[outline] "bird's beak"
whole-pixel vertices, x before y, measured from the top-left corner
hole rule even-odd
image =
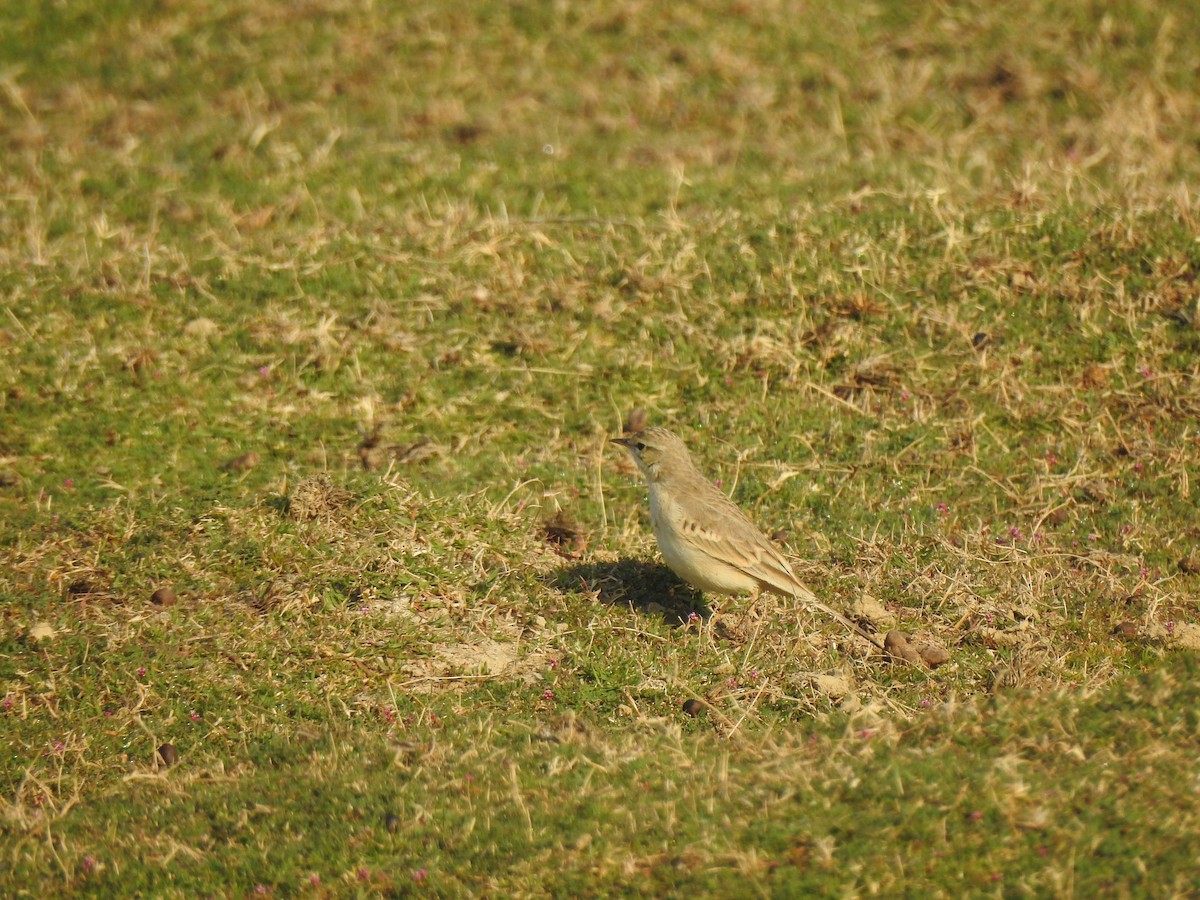
[[[610,439],[609,443],[624,447],[627,449],[633,444],[630,438],[622,437],[620,438]]]

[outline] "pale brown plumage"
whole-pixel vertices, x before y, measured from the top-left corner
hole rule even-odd
[[[651,524],[665,561],[677,575],[701,590],[729,594],[757,593],[762,590],[797,598],[810,607],[823,611],[878,648],[878,640],[819,600],[797,577],[783,554],[753,523],[742,510],[698,471],[681,439],[666,429],[651,426],[641,432],[611,441],[627,449],[645,477],[650,492]]]

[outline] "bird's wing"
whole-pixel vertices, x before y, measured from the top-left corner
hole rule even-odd
[[[756,580],[762,589],[796,598],[806,605],[825,613],[876,647],[881,646],[877,639],[820,600],[796,575],[782,553],[760,530],[735,503],[720,493],[695,511],[695,528],[690,537],[710,555],[719,559]]]
[[[782,554],[762,533],[738,506],[723,495],[714,491],[713,496],[704,498],[704,502],[688,509],[688,518],[694,520],[694,528],[689,537],[711,556],[721,560],[759,582],[761,588],[785,595],[799,594],[808,591],[799,580]]]

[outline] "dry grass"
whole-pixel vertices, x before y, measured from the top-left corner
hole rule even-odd
[[[1055,2],[923,11],[892,5],[814,15],[796,4],[391,6],[332,3],[13,8],[0,16],[0,43],[18,63],[1,73],[0,370],[0,690],[7,751],[0,781],[0,841],[13,892],[242,893],[436,893],[1127,894],[1189,891],[1198,571],[1191,474],[1197,467],[1196,58],[1192,11],[1131,1],[1101,15]],[[638,419],[686,433],[706,470],[792,552],[813,590],[869,627],[950,651],[936,670],[887,661],[826,622],[777,601],[723,603],[720,615],[658,564],[635,474],[605,440]]]

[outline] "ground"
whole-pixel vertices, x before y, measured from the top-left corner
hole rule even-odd
[[[18,2],[0,11],[0,185],[0,845],[4,894],[283,895],[1182,895],[1196,891],[1200,553],[1192,477],[1198,467],[1200,77],[1196,10],[1186,3],[871,4],[832,9],[796,2],[629,3]],[[685,437],[699,465],[785,549],[817,596],[874,632],[902,631],[949,657],[937,666],[887,657],[796,602],[700,597],[662,566],[648,526],[644,486],[612,438],[632,421],[666,425]]]

